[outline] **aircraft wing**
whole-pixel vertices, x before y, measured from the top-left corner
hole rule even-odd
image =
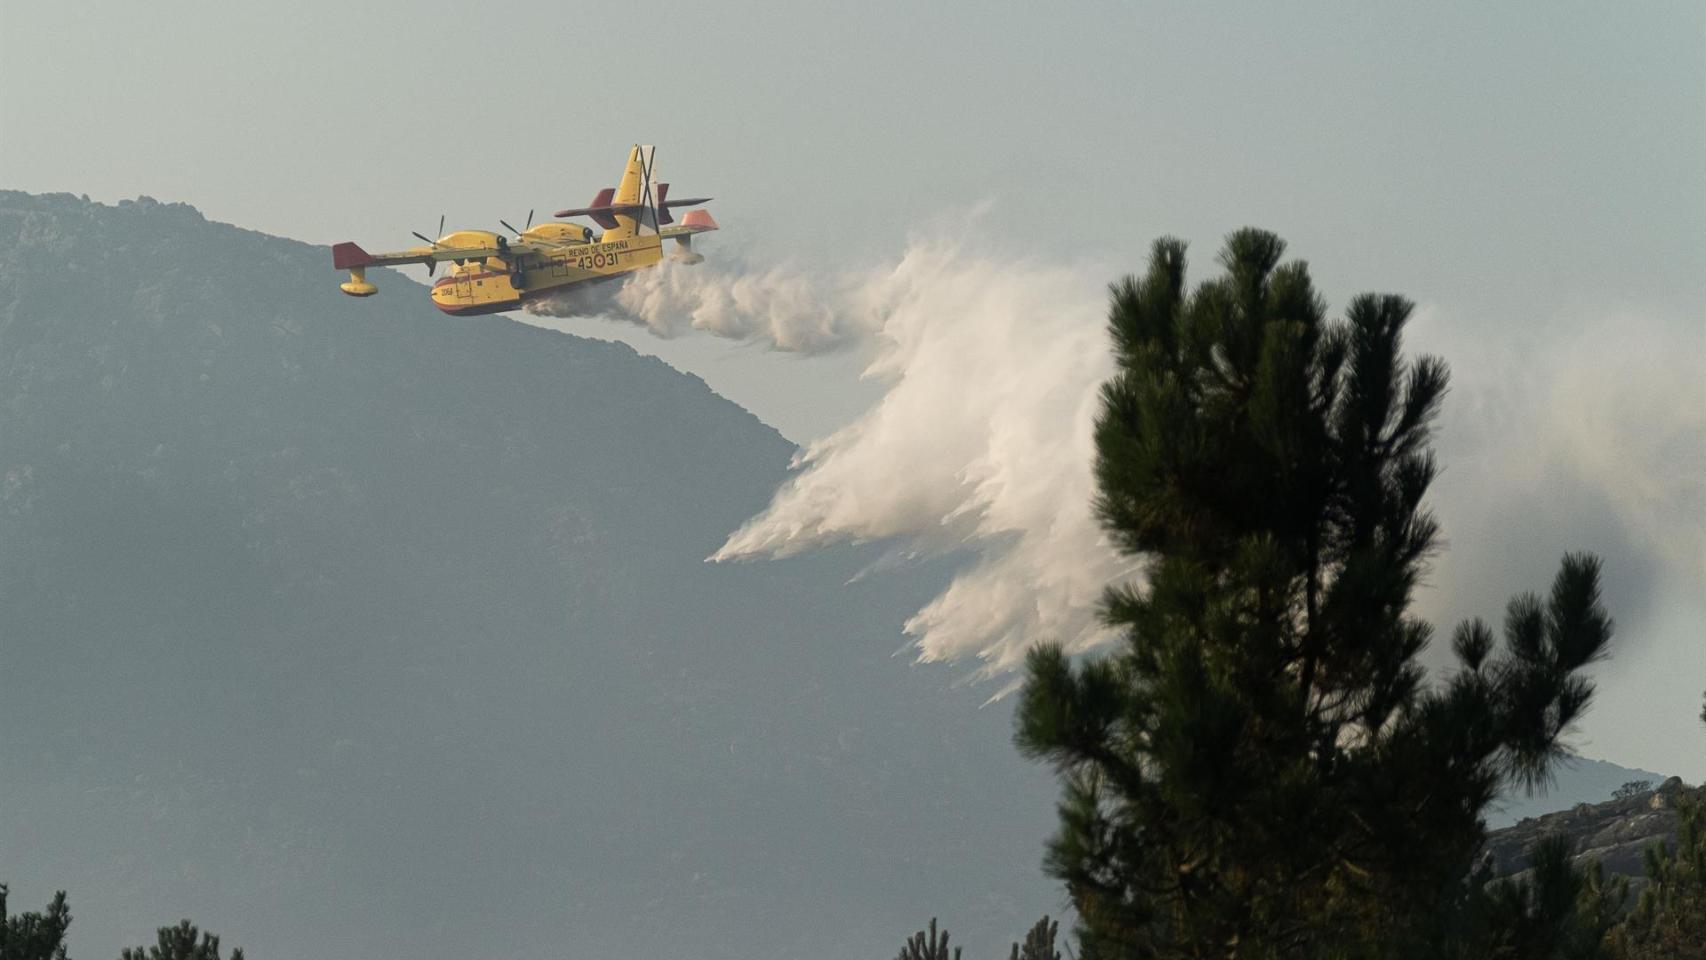
[[[370,254],[353,242],[334,244],[332,251],[334,267],[338,269],[346,269],[369,266],[384,266],[434,262],[431,253],[431,248],[422,247],[400,252],[384,253],[376,255]]]
[[[332,250],[335,269],[347,269],[371,266],[386,266],[412,264],[434,264],[445,261],[482,259],[490,257],[509,257],[545,251],[547,247],[530,243],[518,243],[505,246],[455,247],[440,245],[415,247],[404,251],[370,254],[353,242],[334,244]]]

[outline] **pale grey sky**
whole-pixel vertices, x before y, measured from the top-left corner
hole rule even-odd
[[[894,255],[910,221],[991,201],[985,228],[1025,254],[1136,266],[1153,236],[1167,231],[1193,240],[1203,261],[1221,234],[1248,222],[1279,230],[1336,296],[1369,286],[1452,303],[1494,325],[1542,325],[1563,306],[1587,315],[1609,304],[1686,315],[1706,293],[1706,10],[1697,3],[1378,4],[664,3],[601,9],[519,1],[477,11],[451,3],[2,3],[0,40],[0,179],[13,188],[190,201],[212,218],[316,242],[406,243],[444,212],[452,224],[485,225],[584,200],[616,174],[627,143],[658,142],[661,169],[682,189],[715,195],[725,243],[762,258],[866,262]],[[827,392],[820,417],[810,401],[768,385],[779,366],[712,349],[662,347],[797,437],[819,432],[857,407],[846,390]]]
[[[1222,234],[1247,223],[1278,230],[1311,265],[1334,306],[1361,289],[1402,291],[1424,305],[1415,340],[1445,353],[1458,376],[1441,448],[1448,469],[1436,497],[1451,545],[1423,607],[1443,621],[1471,613],[1495,618],[1510,591],[1542,587],[1562,548],[1602,550],[1624,640],[1581,741],[1588,752],[1624,763],[1706,778],[1697,708],[1706,680],[1706,496],[1680,465],[1703,464],[1706,367],[1706,6],[1696,2],[1609,4],[749,3],[613,5],[30,3],[0,4],[0,186],[116,200],[141,194],[193,203],[211,218],[310,241],[387,246],[437,222],[479,227],[586,200],[615,176],[628,143],[658,143],[660,167],[680,191],[711,195],[723,230],[700,249],[737,251],[750,262],[870,265],[898,255],[910,224],[990,203],[978,226],[1013,255],[1128,271],[1162,232],[1190,239],[1201,279]],[[800,359],[693,337],[661,344],[638,331],[586,324],[692,370],[799,441],[846,422],[881,392],[854,380],[861,358]],[[1594,435],[1581,425],[1640,386],[1647,418]],[[1657,393],[1638,362],[1601,369],[1605,357],[1643,350],[1678,370],[1673,394]],[[1656,416],[1665,426],[1632,454],[1617,445]],[[1605,402],[1556,413],[1594,389]],[[1533,449],[1510,440],[1532,433],[1551,439]]]

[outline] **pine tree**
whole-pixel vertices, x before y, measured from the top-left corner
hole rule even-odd
[[[1646,887],[1627,918],[1609,935],[1612,954],[1619,960],[1706,960],[1706,787],[1691,791],[1677,791],[1677,845],[1657,844],[1646,851]],[[1706,724],[1706,709],[1701,709],[1701,721]]]
[[[1061,960],[1060,955],[1055,945],[1059,922],[1053,921],[1045,914],[1027,934],[1022,944],[1017,942],[1012,944],[1009,960]]]
[[[126,948],[121,953],[121,960],[220,960],[220,938],[211,934],[200,932],[192,922],[186,919],[175,926],[157,928],[157,943],[149,947]],[[230,960],[243,960],[244,956],[242,949],[233,949]]]
[[[1542,784],[1593,690],[1582,669],[1604,655],[1612,626],[1600,604],[1597,560],[1566,555],[1548,598],[1518,596],[1506,610],[1502,648],[1480,620],[1460,625],[1451,642],[1460,666],[1446,682],[1429,687],[1418,659],[1432,632],[1408,607],[1436,543],[1437,524],[1422,503],[1436,471],[1430,432],[1448,382],[1439,358],[1405,359],[1400,342],[1413,305],[1397,295],[1360,295],[1332,322],[1303,262],[1280,263],[1285,245],[1273,234],[1247,228],[1228,237],[1221,259],[1226,274],[1187,291],[1184,243],[1158,240],[1146,275],[1113,285],[1109,320],[1118,372],[1104,388],[1096,430],[1099,515],[1116,544],[1144,561],[1144,584],[1111,590],[1105,615],[1126,634],[1117,653],[1075,665],[1054,646],[1032,652],[1015,737],[1025,754],[1052,762],[1063,776],[1061,822],[1045,862],[1074,900],[1085,958],[1443,956],[1482,936],[1473,924],[1494,921],[1484,888],[1466,886],[1485,835],[1483,811],[1505,783]]]
[[[1652,780],[1634,780],[1626,782],[1614,791],[1613,799],[1618,800],[1631,799],[1650,791],[1652,787]]]
[[[1647,884],[1634,908],[1613,937],[1616,955],[1625,960],[1706,960],[1706,795],[1690,797],[1683,793],[1677,802],[1680,818],[1679,841],[1675,848],[1663,843],[1646,851],[1645,872]]]
[[[949,955],[949,933],[944,929],[938,934],[937,919],[933,917],[930,921],[927,936],[924,930],[917,931],[914,936],[906,941],[896,960],[960,960],[961,948],[955,947]]]
[[[6,884],[0,884],[0,960],[67,960],[65,938],[71,919],[64,891],[59,891],[45,911],[40,913],[26,912],[14,916],[8,913],[7,900],[9,889]]]
[[[1691,793],[1683,789],[1675,795],[1679,818],[1678,845],[1658,844],[1646,851],[1644,869],[1647,884],[1635,906],[1612,936],[1613,953],[1621,960],[1706,960],[1706,787]],[[1706,709],[1700,718],[1706,723]]]
[[[1531,852],[1531,865],[1524,880],[1498,880],[1477,891],[1475,912],[1481,922],[1460,933],[1457,955],[1495,960],[1595,960],[1609,956],[1604,943],[1628,897],[1624,877],[1608,878],[1597,862],[1585,871],[1574,867],[1572,842],[1565,834],[1542,838]]]

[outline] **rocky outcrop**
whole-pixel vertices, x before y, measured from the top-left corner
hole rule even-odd
[[[1487,850],[1493,858],[1497,875],[1521,878],[1527,871],[1533,846],[1543,837],[1562,833],[1573,840],[1579,866],[1597,861],[1609,875],[1620,875],[1630,878],[1632,890],[1643,884],[1645,851],[1657,842],[1675,844],[1678,830],[1677,800],[1690,793],[1700,794],[1704,788],[1689,788],[1674,776],[1654,789],[1596,804],[1582,803],[1569,810],[1526,819],[1513,826],[1491,833]]]

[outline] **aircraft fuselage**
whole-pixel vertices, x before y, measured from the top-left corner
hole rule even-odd
[[[447,314],[465,316],[517,310],[529,300],[559,292],[570,286],[615,278],[659,263],[663,257],[661,239],[655,236],[637,236],[608,241],[569,245],[546,254],[531,254],[511,259],[492,257],[456,265],[435,282],[430,293],[435,306]]]

